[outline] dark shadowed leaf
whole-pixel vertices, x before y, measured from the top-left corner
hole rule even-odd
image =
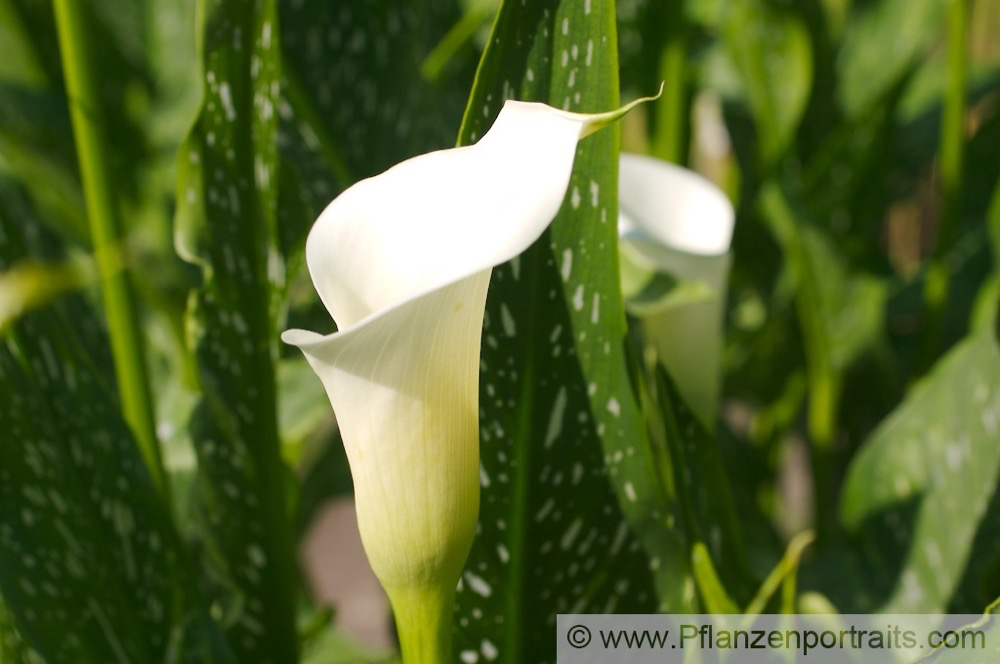
[[[0,661],[10,664],[41,664],[43,661],[37,653],[31,649],[14,626],[13,621],[0,599]]]
[[[108,373],[98,363],[107,350],[92,351],[97,318],[82,299],[74,295],[19,320],[0,342],[0,429],[5,432],[0,449],[0,591],[22,638],[48,662],[202,661],[229,661],[192,584],[185,552],[107,382]],[[23,228],[33,229],[25,216],[9,217],[9,189],[0,196],[0,271],[26,255]],[[0,626],[4,662],[10,648],[19,650],[8,629]]]
[[[285,279],[285,267],[276,249],[277,141],[279,66],[276,1],[249,3],[232,0],[209,0],[199,9],[203,92],[201,112],[179,156],[178,245],[184,258],[201,267],[203,283],[190,300],[187,327],[196,357],[202,397],[191,418],[190,429],[198,458],[199,472],[194,488],[195,529],[227,638],[240,661],[295,662],[297,649],[294,621],[295,575],[287,500],[287,472],[280,456],[276,404],[276,301]]]
[[[471,76],[470,66],[462,64],[459,75],[431,83],[420,75],[420,63],[460,15],[456,2],[413,3],[402,0],[367,0],[349,3],[332,3],[325,0],[300,0],[280,3],[284,81],[281,130],[283,166],[294,170],[302,201],[309,213],[298,225],[300,243],[310,222],[338,192],[354,181],[374,175],[407,158],[452,145]]]

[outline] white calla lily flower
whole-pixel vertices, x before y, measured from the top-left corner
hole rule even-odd
[[[648,339],[677,385],[682,396],[702,422],[712,429],[717,412],[721,377],[722,323],[730,258],[729,249],[735,218],[733,206],[723,192],[710,182],[692,171],[646,156],[622,154],[620,161],[619,198],[619,229],[623,284],[627,308],[642,321]],[[661,298],[644,291],[654,275],[665,273],[682,282],[682,286]]]
[[[477,144],[420,155],[348,188],[323,211],[307,238],[306,259],[316,289],[340,331],[326,336],[303,330],[286,330],[281,339],[300,348],[323,383],[336,414],[352,472],[360,533],[372,567],[389,595],[399,623],[404,653],[432,650],[434,641],[448,638],[454,591],[475,531],[479,504],[478,395],[480,343],[486,296],[492,268],[518,255],[537,239],[558,212],[568,186],[578,140],[617,119],[638,102],[608,113],[590,115],[559,111],[543,104],[507,101],[489,132]]]

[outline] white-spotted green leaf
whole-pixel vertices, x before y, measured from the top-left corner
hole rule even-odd
[[[955,602],[967,611],[981,609],[989,597],[957,597],[961,589],[978,596],[987,591],[990,566],[996,564],[996,537],[999,514],[996,497],[1000,472],[1000,351],[992,330],[982,329],[950,351],[875,432],[851,463],[844,489],[841,512],[844,523],[857,539],[862,559],[872,581],[865,585],[867,608],[896,612],[944,613]],[[979,578],[962,579],[973,569]]]
[[[202,396],[192,415],[190,429],[198,459],[198,476],[194,486],[195,527],[228,641],[240,661],[291,662],[296,658],[293,545],[287,508],[288,480],[279,452],[274,361],[276,354],[276,301],[284,280],[284,266],[276,250],[277,135],[279,79],[279,31],[274,0],[251,3],[234,0],[204,0],[199,9],[199,54],[202,70],[203,97],[199,115],[179,155],[177,245],[182,257],[201,267],[202,284],[190,300],[187,329],[196,358]]]
[[[95,315],[81,299],[69,296],[42,310],[29,313],[10,328],[0,343],[0,428],[5,432],[0,451],[0,593],[21,638],[47,662],[97,662],[170,661],[171,656],[186,661],[230,661],[191,580],[189,561],[106,380],[107,372],[94,363],[108,351],[91,352]],[[0,270],[24,256],[23,226],[36,236],[40,229],[24,216],[9,217],[6,194],[0,198]],[[13,643],[4,634],[5,648]]]
[[[455,631],[456,649],[463,661],[554,661],[552,634],[556,613],[570,611],[643,611],[656,605],[655,591],[646,558],[619,506],[619,499],[637,524],[649,524],[650,547],[663,556],[671,556],[657,506],[650,496],[655,484],[644,441],[643,426],[626,369],[624,318],[617,271],[617,137],[612,129],[581,141],[565,200],[549,231],[521,256],[494,270],[487,305],[480,375],[481,496],[480,523],[458,595]],[[540,101],[571,111],[604,112],[617,106],[617,52],[613,3],[595,0],[584,2],[503,3],[479,69],[460,137],[460,144],[474,143],[486,132],[506,98]]]
[[[283,102],[281,106],[282,168],[294,174],[294,190],[309,212],[303,219],[282,219],[282,235],[295,231],[288,243],[292,249],[299,249],[311,222],[335,195],[354,181],[379,173],[408,157],[454,145],[454,128],[460,120],[467,84],[464,78],[446,78],[433,84],[420,76],[420,62],[460,15],[453,3],[425,3],[417,5],[406,0],[369,0],[347,3],[316,0],[279,3],[282,42]],[[463,70],[472,66],[458,63]]]

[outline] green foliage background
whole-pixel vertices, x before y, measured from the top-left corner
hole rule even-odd
[[[548,232],[520,258],[494,271],[484,330],[481,406],[482,502],[479,531],[458,596],[454,639],[465,661],[552,662],[557,612],[739,611],[982,612],[1000,593],[1000,185],[1000,4],[994,0],[548,0],[495,3],[474,1],[152,0],[143,3],[0,0],[0,662],[385,661],[344,638],[300,580],[295,551],[319,505],[352,489],[323,390],[300,356],[276,341],[284,328],[333,329],[303,269],[304,237],[319,211],[341,190],[410,156],[480,138],[507,97],[544,102],[570,110],[604,111],[666,83],[663,95],[580,145],[566,204]],[[698,423],[663,368],[649,359],[619,290],[616,182],[619,145],[703,170],[724,188],[738,208],[725,323],[723,408],[715,423]],[[722,152],[705,150],[714,113],[725,128]]]

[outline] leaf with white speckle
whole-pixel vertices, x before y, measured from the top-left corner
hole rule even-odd
[[[189,661],[229,661],[224,648],[214,651],[213,627],[191,581],[185,552],[112,393],[79,333],[96,317],[79,297],[73,296],[19,319],[0,346],[0,429],[5,433],[0,449],[0,592],[22,638],[48,662],[99,662],[164,661],[169,651]],[[9,217],[0,199],[0,269],[25,255],[20,228],[31,219]],[[6,633],[1,651],[6,662],[11,641]]]
[[[624,505],[637,524],[652,518],[646,497],[651,465],[644,456],[643,427],[625,365],[625,323],[617,271],[617,129],[612,127],[581,141],[563,209],[540,240],[517,259],[494,270],[486,313],[480,382],[482,490],[479,530],[457,595],[456,648],[462,662],[542,662],[555,660],[553,632],[557,612],[650,611],[657,602],[649,561],[621,510]],[[609,2],[504,2],[483,58],[459,139],[464,145],[480,139],[507,98],[544,102],[571,111],[599,112],[619,106],[613,8]],[[663,530],[650,527],[648,533],[657,538]],[[658,548],[669,555],[665,541]]]
[[[717,441],[685,403],[678,388],[662,365],[658,364],[654,369],[655,375],[650,381],[656,405],[656,412],[649,424],[663,430],[650,437],[653,441],[661,439],[670,459],[665,470],[672,473],[672,482],[667,483],[672,495],[662,508],[676,513],[680,522],[687,553],[692,557],[692,569],[697,572],[695,555],[710,556],[704,564],[716,567],[727,592],[741,599],[752,591],[750,572],[729,488],[729,483]],[[716,612],[711,603],[706,602],[704,608]],[[671,587],[679,583],[679,579],[670,579]]]
[[[300,248],[309,225],[336,194],[354,181],[377,174],[408,157],[452,146],[455,124],[460,120],[465,92],[465,75],[433,84],[420,75],[420,61],[458,16],[453,3],[431,3],[419,6],[405,0],[366,0],[362,2],[330,2],[326,0],[300,0],[279,3],[284,80],[283,100],[280,106],[282,169],[294,172],[294,189],[310,213],[299,220],[282,219],[283,233],[295,231],[288,244]]]
[[[190,430],[198,459],[198,474],[193,488],[194,528],[228,641],[239,661],[290,662],[296,659],[293,538],[287,507],[288,477],[280,456],[277,418],[275,373],[277,313],[286,269],[277,249],[277,111],[280,71],[276,1],[206,0],[200,14],[203,97],[199,115],[179,154],[178,247],[183,257],[202,268],[202,285],[191,297],[186,325],[197,362],[202,396],[191,417]]]
[[[872,582],[864,584],[868,606],[857,607],[895,612],[930,613],[980,610],[997,592],[996,581],[989,581],[996,568],[1000,523],[997,492],[1000,481],[1000,350],[991,330],[986,329],[965,340],[945,356],[866,442],[849,467],[841,508],[842,519],[860,544],[860,556]]]

